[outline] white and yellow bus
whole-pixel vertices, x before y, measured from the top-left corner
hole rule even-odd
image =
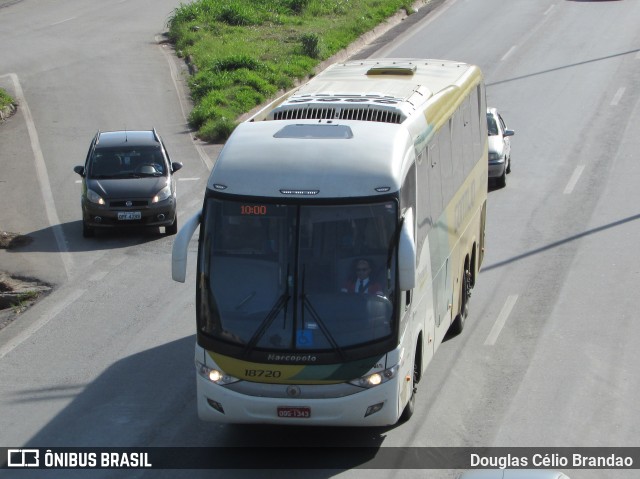
[[[185,282],[189,240],[199,226],[196,286],[197,332],[196,361],[198,414],[201,419],[215,422],[371,426],[391,425],[412,416],[417,388],[431,359],[448,330],[460,333],[467,315],[470,290],[474,285],[483,259],[488,167],[485,92],[481,70],[474,66],[446,60],[382,59],[335,64],[238,126],[224,146],[211,173],[201,211],[187,221],[175,240],[173,251],[173,279]],[[369,290],[357,294],[347,287],[355,280],[356,267],[370,270]]]

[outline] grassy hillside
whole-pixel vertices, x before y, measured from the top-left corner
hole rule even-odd
[[[183,4],[174,11],[168,23],[170,40],[175,44],[176,50],[190,64],[193,74],[188,81],[195,106],[189,117],[189,124],[198,131],[198,137],[206,141],[220,141],[226,139],[235,127],[237,118],[282,90],[294,85],[295,80],[311,75],[318,64],[347,46],[359,37],[402,9],[411,14],[411,0],[261,0],[197,0],[193,3]]]

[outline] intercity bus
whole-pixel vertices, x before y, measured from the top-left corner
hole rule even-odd
[[[195,354],[199,418],[214,422],[316,425],[381,426],[408,419],[414,411],[416,391],[428,365],[447,332],[460,333],[468,313],[468,300],[483,260],[488,168],[485,88],[481,71],[475,66],[453,61],[410,59],[377,59],[336,64],[280,98],[237,127],[223,147],[209,177],[202,209],[186,222],[174,241],[172,272],[175,281],[185,282],[189,241],[199,226],[196,281],[197,344]],[[363,260],[377,286],[364,293],[349,292],[345,286]]]

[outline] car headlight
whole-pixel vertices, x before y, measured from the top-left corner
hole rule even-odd
[[[170,185],[167,185],[161,189],[152,199],[152,203],[156,203],[167,199],[172,195]]]
[[[240,381],[239,379],[232,376],[226,374],[219,369],[211,368],[206,365],[199,362],[200,361],[195,361],[196,368],[199,375],[212,382],[219,385],[225,385]]]
[[[348,382],[359,387],[367,388],[371,388],[377,386],[386,382],[394,378],[397,374],[399,369],[399,365],[396,365],[383,371],[374,373]]]
[[[106,205],[105,201],[102,197],[92,190],[91,189],[87,189],[87,198],[90,202],[95,203],[101,205]]]
[[[500,160],[500,155],[496,152],[489,152],[489,154],[488,156],[490,161],[496,161]]]

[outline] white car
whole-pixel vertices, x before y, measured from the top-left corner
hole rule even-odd
[[[488,144],[488,162],[489,160],[488,174],[489,180],[495,180],[498,186],[502,187],[506,186],[506,175],[511,172],[511,152],[510,137],[514,135],[514,131],[507,128],[505,123],[501,116],[495,108],[487,108]]]

